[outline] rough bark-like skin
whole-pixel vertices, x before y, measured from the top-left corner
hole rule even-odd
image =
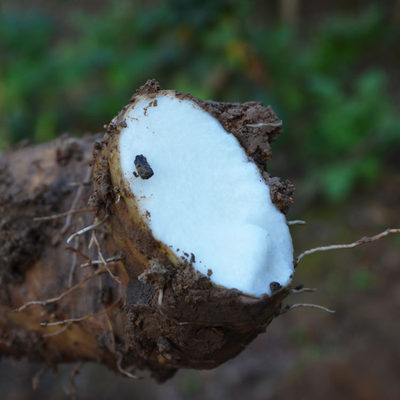
[[[254,299],[234,289],[230,290],[213,285],[208,277],[194,271],[189,260],[182,262],[168,248],[153,237],[145,216],[139,214],[135,199],[119,171],[118,135],[128,106],[111,122],[103,139],[93,136],[77,139],[65,137],[48,144],[15,149],[0,157],[0,354],[18,357],[24,356],[53,363],[90,360],[102,363],[117,371],[131,367],[146,368],[160,381],[170,377],[178,367],[213,368],[237,354],[279,314],[281,303],[289,292],[288,288],[275,287],[273,295]],[[217,118],[225,128],[237,137],[249,156],[259,167],[270,186],[272,201],[284,212],[292,201],[293,185],[268,176],[264,168],[271,155],[269,143],[281,132],[280,122],[272,110],[254,102],[242,104],[205,102],[183,94],[176,94],[194,101]],[[52,298],[68,289],[72,277],[72,286],[104,266],[96,264],[83,269],[78,266],[89,261],[66,248],[66,240],[73,233],[95,221],[106,221],[95,230],[104,258],[124,254],[124,259],[109,265],[119,282],[106,272],[96,276],[78,290],[59,301],[45,306],[35,305],[20,312],[11,311],[28,301]],[[93,230],[73,239],[70,243],[92,260],[99,260],[101,256],[95,245],[89,246]],[[83,212],[59,219],[39,222],[32,219],[70,210],[74,202],[74,210],[92,205],[94,212]],[[158,82],[148,81],[131,100],[131,107],[139,96],[153,96],[160,92]],[[40,326],[43,321],[52,322],[94,314],[79,322],[56,326]],[[247,127],[261,122],[266,125],[260,127]],[[71,270],[75,264],[77,268],[72,276]]]
[[[49,144],[19,148],[1,156],[0,173],[0,273],[1,280],[0,293],[0,354],[18,357],[26,356],[32,359],[55,363],[79,360],[98,360],[113,367],[115,360],[113,353],[98,346],[101,335],[108,330],[104,316],[88,319],[78,324],[73,324],[61,334],[45,337],[50,333],[58,332],[64,326],[42,327],[41,322],[62,320],[66,318],[79,317],[104,309],[101,299],[102,290],[112,290],[114,299],[124,292],[106,275],[100,276],[63,300],[43,307],[33,306],[20,313],[11,311],[29,300],[42,300],[56,296],[67,290],[74,256],[72,252],[66,250],[66,239],[73,232],[93,221],[93,215],[86,213],[78,214],[73,217],[70,226],[65,226],[66,218],[36,223],[33,218],[55,214],[69,210],[79,188],[70,184],[84,182],[90,171],[91,156],[95,135],[81,139],[63,137]],[[76,208],[85,207],[92,188],[90,183],[84,186]],[[89,237],[81,237],[79,241],[80,249],[94,259],[98,258],[95,252],[87,250]],[[72,277],[72,286],[93,272],[78,269]],[[108,313],[120,319],[122,308],[117,306]],[[86,260],[77,259],[78,265]]]

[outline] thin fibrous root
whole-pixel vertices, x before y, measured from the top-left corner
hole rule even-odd
[[[57,331],[46,334],[43,334],[42,337],[47,338],[47,337],[51,337],[59,335],[66,331],[72,324],[72,322],[65,325],[65,326],[58,330]]]
[[[93,239],[98,251],[98,255],[102,263],[113,280],[117,282],[118,284],[122,284],[121,280],[116,276],[113,274],[109,267],[109,266],[102,253],[100,244],[94,231],[92,233],[92,239]]]
[[[84,208],[76,210],[70,210],[66,212],[49,216],[40,217],[36,217],[32,220],[37,221],[46,221],[59,219],[65,217],[69,215],[72,215],[82,213],[95,211],[95,208],[89,207],[91,208]]]
[[[293,294],[306,293],[315,292],[318,290],[315,288],[306,288],[303,287],[299,288],[294,288],[290,289],[290,293]]]
[[[46,371],[47,371],[49,367],[46,363],[37,373],[36,372],[32,379],[32,386],[33,390],[35,390],[39,387],[41,378]]]
[[[318,252],[333,250],[340,249],[347,249],[356,247],[361,245],[379,240],[384,237],[390,234],[396,234],[400,233],[400,229],[388,229],[378,234],[371,237],[364,237],[352,243],[348,244],[343,244],[323,246],[310,249],[305,251],[298,256],[295,261],[295,266],[299,265],[297,264],[306,256]]]
[[[105,315],[107,323],[108,326],[111,339],[111,343],[113,351],[116,352],[116,344],[114,331],[112,323],[110,318],[108,314],[109,313],[105,313]]]
[[[162,306],[163,301],[164,289],[160,289],[159,291],[158,298],[158,305],[161,306]]]
[[[43,327],[53,326],[57,326],[67,324],[77,323],[93,317],[97,317],[98,316],[106,313],[118,304],[119,300],[118,300],[105,309],[100,311],[96,313],[92,313],[82,316],[83,317],[73,318],[67,319],[53,322],[43,321],[39,324]]]
[[[88,181],[80,182],[70,182],[66,185],[70,187],[87,186],[91,184],[91,182],[89,179]]]
[[[103,261],[101,260],[90,260],[89,262],[81,264],[80,267],[81,268],[85,268],[96,265],[103,264]],[[116,256],[108,258],[105,260],[107,264],[114,263],[120,261],[124,259],[124,257],[120,256]]]
[[[80,257],[89,261],[90,262],[91,262],[91,258],[85,254],[83,253],[77,248],[68,245],[67,247],[66,245],[66,249],[71,251],[75,253],[80,256]]]
[[[97,228],[98,227],[102,225],[106,220],[108,217],[108,215],[106,215],[103,219],[92,224],[70,235],[67,240],[67,244],[68,244],[76,237],[80,236],[85,233]]]
[[[73,200],[69,211],[73,211],[76,207],[82,194],[84,185],[80,185]],[[63,235],[67,231],[71,224],[72,216],[71,218],[72,213],[68,214],[63,229],[62,227],[61,232]],[[87,171],[85,176],[84,181],[89,181],[92,173],[92,167],[89,167]]]
[[[305,225],[306,223],[306,221],[302,220],[290,220],[292,221],[287,221],[287,225]]]
[[[69,396],[69,392],[62,379],[59,373],[57,366],[54,366],[52,371],[58,382],[62,390],[66,396]]]
[[[322,310],[329,313],[335,313],[335,310],[332,310],[326,307],[320,305],[314,304],[300,303],[296,303],[298,304],[288,305],[281,310],[280,314],[283,314],[293,309],[298,308],[314,308]]]
[[[262,122],[254,124],[247,124],[244,126],[253,128],[264,127],[271,127],[275,128],[282,127],[282,121],[279,121],[275,123],[264,123]]]
[[[77,387],[75,382],[75,378],[78,374],[83,365],[83,362],[81,361],[79,362],[78,362],[72,371],[69,376],[70,388],[70,395],[73,400],[77,398]]]
[[[72,287],[74,278],[75,271],[77,266],[77,252],[73,252],[72,257],[68,280],[68,286],[69,288]],[[78,247],[79,245],[79,238],[76,238],[75,241],[75,246]]]
[[[127,371],[122,367],[123,355],[119,352],[118,351],[119,356],[117,362],[117,367],[120,372],[126,376],[132,379],[138,380],[143,379],[143,377],[137,376]]]
[[[16,312],[20,312],[31,306],[35,305],[39,305],[43,307],[49,304],[57,302],[61,300],[65,297],[69,295],[82,287],[89,281],[95,277],[103,273],[107,272],[107,268],[102,268],[95,271],[95,272],[67,290],[58,296],[53,298],[51,298],[44,300],[36,300],[25,302],[22,306],[12,311]]]

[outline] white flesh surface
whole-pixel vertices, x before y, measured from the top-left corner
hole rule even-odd
[[[161,94],[153,98],[140,98],[126,116],[127,127],[121,130],[119,146],[122,171],[136,198],[140,210],[144,216],[149,213],[149,225],[155,238],[169,246],[178,256],[189,260],[192,253],[195,257],[194,267],[205,275],[210,269],[212,273],[210,278],[214,283],[229,288],[236,288],[247,294],[258,296],[271,293],[270,282],[276,282],[284,286],[289,283],[293,272],[293,251],[291,238],[285,217],[272,203],[268,187],[255,164],[251,162],[235,137],[226,131],[216,119],[191,100],[178,98],[171,94]],[[136,170],[134,160],[137,155],[144,155],[155,174],[147,180],[133,174]]]

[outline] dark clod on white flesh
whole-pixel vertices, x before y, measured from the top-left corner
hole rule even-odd
[[[142,155],[137,155],[135,158],[134,162],[138,175],[143,179],[149,179],[152,175],[153,177],[154,173],[146,158]]]

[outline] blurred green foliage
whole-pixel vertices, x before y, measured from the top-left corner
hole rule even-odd
[[[372,290],[377,286],[378,278],[372,271],[365,269],[357,269],[352,273],[351,280],[351,285],[355,290],[367,292]]]
[[[400,145],[400,119],[396,111],[396,99],[388,86],[390,75],[380,63],[382,51],[388,54],[397,47],[400,36],[399,28],[380,7],[369,7],[361,14],[348,17],[334,15],[314,25],[288,26],[263,19],[260,1],[173,0],[146,5],[135,3],[112,3],[106,10],[89,14],[70,9],[61,19],[42,12],[0,14],[0,148],[28,137],[37,142],[49,140],[65,131],[75,134],[100,130],[127,101],[135,89],[149,78],[157,78],[163,86],[189,92],[201,98],[229,101],[259,100],[272,105],[284,122],[285,134],[276,145],[287,155],[285,164],[303,178],[303,187],[313,194],[322,194],[330,201],[342,201],[358,183],[374,183],[390,166],[391,153]]]

